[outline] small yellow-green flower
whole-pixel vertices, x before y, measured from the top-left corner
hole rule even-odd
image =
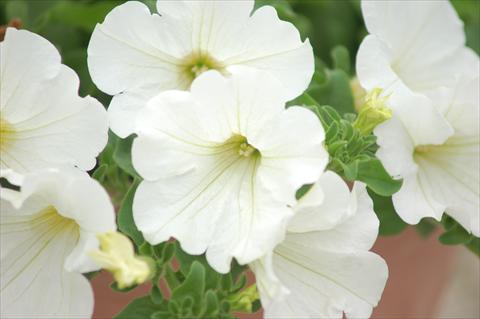
[[[255,283],[247,288],[229,297],[228,300],[230,304],[232,310],[237,311],[248,312],[252,312],[252,305],[255,301],[260,299],[260,297]]]
[[[102,268],[107,270],[112,273],[117,283],[119,288],[125,288],[137,284],[141,284],[150,278],[152,272],[148,261],[141,257],[137,257],[134,251],[134,247],[130,240],[124,235],[118,232],[107,232],[97,236],[100,242],[100,250],[90,252],[90,255]]]
[[[354,123],[354,127],[358,129],[362,135],[366,135],[371,133],[376,126],[389,119],[392,117],[392,111],[384,104],[390,96],[381,96],[382,89],[378,88],[374,88],[371,92],[366,95],[364,104],[361,108],[358,117]]]

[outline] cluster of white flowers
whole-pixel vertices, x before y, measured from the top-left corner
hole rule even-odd
[[[377,155],[391,174],[403,178],[403,185],[400,191],[392,196],[397,213],[408,223],[417,224],[423,216],[440,219],[445,211],[476,236],[480,236],[480,156],[479,115],[480,105],[479,88],[480,64],[478,55],[465,46],[465,36],[462,23],[449,1],[362,1],[362,11],[369,34],[360,46],[357,58],[357,72],[360,83],[368,91],[379,88],[387,98],[386,104],[393,110],[393,119],[378,126],[375,131],[380,148]]]
[[[128,2],[112,10],[94,30],[88,49],[88,67],[96,86],[113,97],[107,113],[96,99],[78,97],[78,78],[72,70],[61,64],[59,53],[48,41],[30,32],[7,29],[5,40],[0,44],[1,69],[0,88],[1,175],[20,190],[2,188],[0,221],[1,249],[1,317],[91,317],[93,310],[93,294],[87,280],[80,274],[99,269],[99,264],[129,282],[140,282],[149,276],[147,266],[134,259],[132,244],[115,234],[114,211],[107,192],[84,172],[95,167],[95,158],[106,144],[108,127],[120,137],[137,134],[132,147],[132,164],[143,179],[136,191],[132,208],[135,224],[149,243],[157,244],[175,237],[188,254],[205,254],[210,265],[220,273],[229,273],[232,257],[242,264],[248,264],[255,274],[266,317],[315,318],[369,317],[381,296],[389,273],[383,258],[369,251],[377,237],[379,223],[364,184],[356,182],[351,189],[337,174],[325,170],[329,159],[324,145],[324,131],[316,114],[300,106],[286,107],[286,103],[306,91],[314,71],[314,54],[308,40],[303,43],[295,26],[279,19],[273,7],[265,6],[254,11],[254,1],[157,1],[158,15],[139,2]],[[377,154],[392,175],[403,177],[404,186],[393,198],[397,211],[407,222],[415,223],[425,216],[440,218],[445,210],[476,235],[480,235],[479,204],[479,95],[478,57],[465,47],[462,26],[449,2],[417,2],[363,1],[362,8],[369,32],[358,52],[357,69],[361,85],[368,91],[381,89],[387,106],[393,110],[393,118],[375,129],[380,148]],[[311,183],[310,190],[297,201],[296,194],[300,187]],[[104,239],[105,252],[92,252],[99,248],[98,238]]]

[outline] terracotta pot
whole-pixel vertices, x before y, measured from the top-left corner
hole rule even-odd
[[[421,238],[413,228],[409,228],[397,236],[379,238],[373,250],[382,256],[388,262],[390,275],[380,304],[374,311],[372,318],[434,318],[444,288],[450,277],[456,248],[444,246],[438,243],[437,238],[438,234],[433,234],[427,239]],[[109,287],[112,278],[107,274],[101,274],[92,280],[95,293],[95,307],[94,318],[111,318],[128,304],[134,298],[147,294],[150,288],[148,284],[128,293],[119,293],[112,291]],[[261,318],[261,312],[253,315],[241,316],[241,318]]]

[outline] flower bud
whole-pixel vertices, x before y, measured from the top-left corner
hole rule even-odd
[[[147,257],[139,257],[135,255],[134,247],[130,240],[124,235],[118,232],[109,232],[97,235],[100,243],[100,250],[90,252],[90,257],[98,263],[102,268],[107,270],[112,273],[115,280],[121,289],[129,287],[136,284],[140,284],[152,277],[154,270]]]
[[[392,117],[392,111],[384,104],[389,97],[389,96],[380,97],[381,92],[382,94],[382,89],[378,88],[374,88],[370,93],[366,95],[365,102],[361,108],[358,116],[353,125],[363,135],[367,135],[371,133],[376,126],[389,119]]]
[[[253,303],[260,298],[256,285],[255,283],[247,288],[239,292],[228,297],[228,301],[232,310],[234,311],[247,312],[251,312]]]

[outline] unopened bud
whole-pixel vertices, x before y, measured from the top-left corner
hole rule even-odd
[[[228,301],[232,310],[234,311],[247,312],[251,312],[253,303],[260,298],[256,285],[255,283],[247,288],[235,294],[228,297]]]
[[[107,270],[112,273],[115,280],[119,288],[126,288],[136,284],[140,284],[152,277],[154,269],[147,257],[139,257],[135,255],[134,247],[131,241],[124,235],[118,232],[108,232],[97,236],[100,243],[100,249],[89,253],[90,257],[99,264],[102,268]]]
[[[370,93],[366,95],[364,104],[361,108],[357,118],[353,124],[354,127],[359,130],[362,135],[367,135],[371,133],[376,126],[391,118],[392,116],[392,111],[385,105],[385,101],[390,97],[388,96],[381,97],[382,89],[378,88],[374,88]]]

